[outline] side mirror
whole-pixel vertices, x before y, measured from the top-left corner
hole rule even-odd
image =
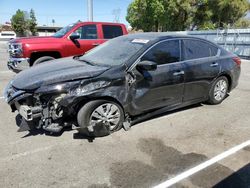
[[[77,33],[73,33],[69,36],[70,40],[72,40],[73,42],[81,37],[79,36],[81,35],[75,34]]]
[[[152,61],[142,61],[138,63],[136,67],[138,68],[136,69],[142,70],[153,71],[157,69],[157,63],[156,63]]]

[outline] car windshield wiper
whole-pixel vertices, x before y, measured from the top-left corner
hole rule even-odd
[[[72,57],[74,58],[72,59],[79,60],[80,57],[83,56],[82,53],[81,55],[76,55]]]
[[[84,59],[80,59],[81,56],[84,56],[82,55],[76,55],[78,56],[74,56],[73,59],[83,62],[84,62],[90,65],[94,66],[96,65],[92,62],[88,61]]]

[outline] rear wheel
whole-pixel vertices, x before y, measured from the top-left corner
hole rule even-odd
[[[33,64],[34,66],[44,62],[46,61],[53,60],[56,58],[49,56],[45,56],[38,58]]]
[[[211,104],[219,104],[225,99],[228,92],[229,85],[228,83],[228,79],[224,76],[220,76],[222,77],[217,78],[212,85],[212,86],[209,93],[209,98],[208,102]]]
[[[78,113],[77,118],[78,123],[80,127],[80,133],[86,133],[95,136],[104,136],[116,131],[118,131],[122,126],[122,124],[124,120],[124,113],[122,108],[117,104],[111,101],[101,100],[95,100],[97,101],[92,101],[86,104],[82,107]]]

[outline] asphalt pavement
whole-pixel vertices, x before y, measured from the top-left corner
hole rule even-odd
[[[250,148],[249,144],[250,136],[250,61],[242,61],[242,72],[239,85],[221,105],[214,105],[199,104],[159,116],[135,125],[128,131],[121,130],[109,136],[92,140],[76,136],[76,131],[68,129],[58,136],[46,135],[41,132],[30,134],[26,132],[17,132],[18,128],[16,124],[16,113],[12,113],[9,107],[5,102],[2,96],[5,85],[16,75],[8,70],[6,64],[8,57],[6,50],[7,44],[1,41],[0,46],[0,187],[4,188],[15,187],[33,187],[37,188],[44,187],[76,187],[101,188],[122,187],[126,188],[139,187],[152,187],[164,182],[177,180],[172,187],[250,187]],[[224,156],[219,160],[212,160],[217,155]],[[205,167],[197,171],[193,170],[201,166]],[[233,148],[232,153],[224,152]],[[247,143],[241,149],[242,143]],[[205,166],[207,161],[212,162]]]

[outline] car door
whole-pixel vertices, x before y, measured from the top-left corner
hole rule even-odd
[[[105,41],[104,39],[101,39],[98,25],[94,24],[90,24],[86,25],[83,25],[75,29],[71,34],[72,35],[74,34],[79,35],[79,39],[78,39],[74,41],[68,40],[67,43],[68,50],[67,50],[70,55],[80,55],[99,45]]]
[[[183,59],[185,62],[185,82],[184,97],[183,102],[192,101],[196,101],[203,100],[208,94],[211,83],[219,74],[220,68],[217,55],[219,50],[216,46],[208,42],[202,40],[196,39],[182,39],[182,45]]]
[[[139,61],[149,61],[157,63],[157,69],[150,71],[142,71],[137,69],[136,66],[133,68],[132,73],[134,75],[135,81],[131,87],[131,105],[133,110],[135,110],[135,113],[139,113],[147,111],[151,109],[158,108],[165,106],[169,106],[178,105],[182,103],[183,91],[184,87],[183,66],[180,60],[180,40],[169,40],[167,41],[160,42],[147,51],[140,59]]]

